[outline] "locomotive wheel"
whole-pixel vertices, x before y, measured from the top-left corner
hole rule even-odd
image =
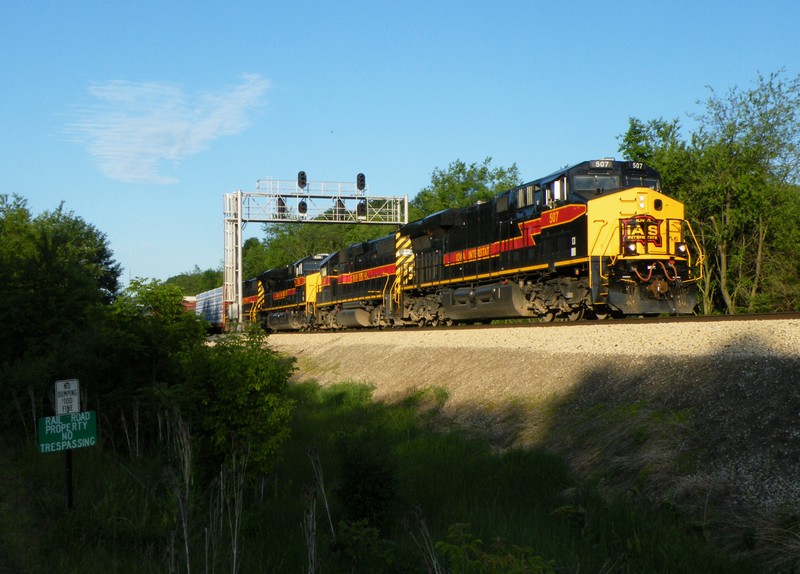
[[[571,311],[566,314],[567,319],[571,322],[579,321],[583,318],[584,314],[584,307],[580,306],[571,310]]]
[[[548,311],[539,317],[539,320],[546,323],[553,322],[555,318],[556,314],[556,312],[552,310],[548,310]]]

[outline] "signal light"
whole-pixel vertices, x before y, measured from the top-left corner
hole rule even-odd
[[[307,203],[303,200],[301,200],[298,204],[298,212],[301,214],[306,214],[307,212]]]
[[[362,218],[366,217],[367,208],[366,201],[360,201],[357,205],[356,211],[358,218]]]
[[[357,176],[356,182],[356,186],[359,191],[363,191],[366,187],[365,176],[363,173],[358,173]]]
[[[298,186],[302,189],[306,188],[307,182],[307,177],[305,171],[300,171],[298,174],[297,183],[298,181]]]

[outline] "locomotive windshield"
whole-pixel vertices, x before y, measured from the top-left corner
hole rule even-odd
[[[644,187],[656,190],[660,190],[660,183],[658,179],[643,177],[632,176],[628,176],[626,179],[626,187]]]
[[[573,186],[576,191],[589,191],[604,190],[606,191],[619,189],[620,185],[619,180],[619,176],[615,175],[575,175],[573,182]]]

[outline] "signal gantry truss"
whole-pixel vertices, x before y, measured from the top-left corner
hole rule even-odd
[[[357,223],[380,224],[405,224],[408,219],[408,197],[382,197],[370,196],[367,189],[361,190],[353,183],[308,182],[304,190],[294,181],[263,179],[257,181],[257,191],[243,194],[242,202],[243,220],[268,223]]]

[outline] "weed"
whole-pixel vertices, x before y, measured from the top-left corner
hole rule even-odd
[[[166,452],[131,458],[98,447],[76,456],[76,499],[73,513],[63,511],[63,460],[15,453],[11,463],[24,470],[22,482],[0,482],[4,513],[9,506],[7,494],[15,493],[14,513],[25,518],[15,534],[7,523],[0,530],[2,548],[33,548],[13,562],[0,552],[0,565],[11,571],[63,573],[72,572],[170,572],[186,564],[186,544],[194,570],[254,572],[544,572],[615,572],[742,573],[755,571],[751,563],[735,562],[713,548],[670,507],[649,507],[645,497],[611,497],[597,484],[576,480],[564,459],[540,449],[493,449],[487,442],[455,432],[437,432],[432,421],[419,413],[445,397],[433,389],[394,403],[375,403],[369,386],[348,384],[326,388],[308,384],[290,386],[288,398],[296,402],[291,421],[291,438],[280,447],[280,457],[270,472],[270,496],[264,496],[263,480],[254,480],[213,503],[222,492],[195,482],[180,503],[194,505],[193,522],[186,539],[180,525],[179,502],[164,476]],[[660,434],[651,412],[640,406],[617,412],[598,411],[599,415],[623,423],[614,436],[625,438],[623,449],[635,443],[633,430],[642,425],[651,432],[645,445]],[[571,440],[586,441],[585,448],[606,448],[594,435],[596,421],[585,421],[586,427],[572,426]],[[658,470],[657,461],[639,464],[636,476],[644,483]],[[797,520],[787,515],[783,530],[796,536]],[[232,475],[224,479],[230,486],[243,485]],[[316,504],[326,492],[325,515]],[[766,542],[753,533],[757,546]]]

